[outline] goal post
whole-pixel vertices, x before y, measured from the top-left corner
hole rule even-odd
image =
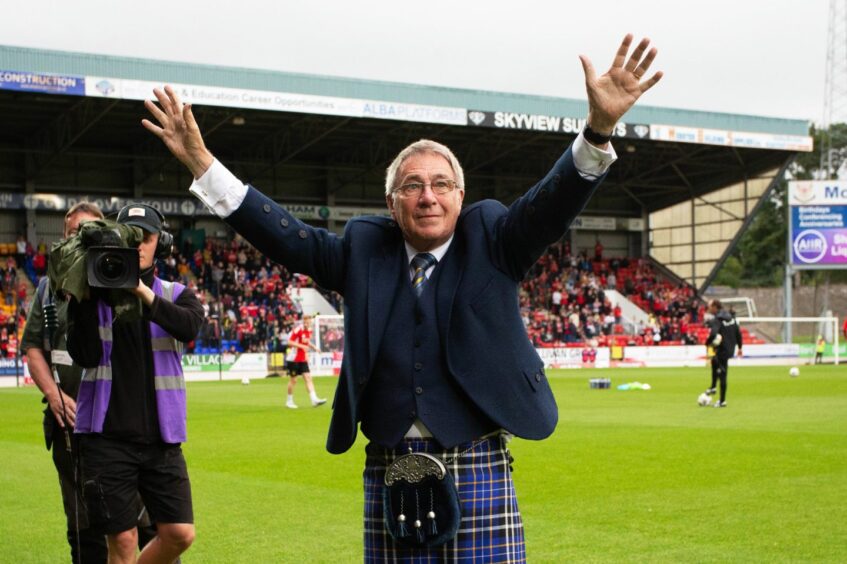
[[[835,316],[819,317],[757,317],[738,317],[737,319],[743,331],[757,339],[761,339],[770,343],[797,346],[798,356],[802,359],[808,359],[813,363],[816,355],[819,336],[824,338],[824,346],[823,359],[838,365],[842,354],[841,347],[839,318]],[[789,344],[785,342],[785,334],[793,335]],[[786,327],[790,325],[791,330],[786,333]]]
[[[344,320],[342,315],[318,315],[314,317],[313,343],[320,352],[309,352],[309,362],[312,376],[338,376],[340,369],[344,346]]]
[[[335,352],[339,353],[343,351],[344,337],[343,315],[316,315],[314,318],[314,327],[313,338],[315,346],[323,352]]]

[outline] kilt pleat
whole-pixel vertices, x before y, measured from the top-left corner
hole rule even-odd
[[[461,563],[522,563],[526,561],[524,534],[511,474],[510,459],[506,435],[498,435],[444,450],[434,439],[407,439],[397,448],[390,450],[370,443],[366,448],[366,463],[364,473],[364,562],[369,563],[405,563],[416,564],[450,562]],[[397,545],[387,531],[384,524],[382,500],[386,467],[396,458],[408,453],[410,448],[414,452],[424,452],[438,457],[447,464],[456,484],[462,513],[460,528],[455,538],[441,547],[416,549]]]

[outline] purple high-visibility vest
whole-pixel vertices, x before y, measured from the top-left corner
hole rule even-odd
[[[186,441],[186,402],[185,383],[181,363],[183,345],[152,320],[149,324],[151,338],[155,393],[161,439],[167,443],[181,443]],[[77,398],[76,433],[102,433],[104,421],[109,404],[112,381],[111,359],[113,314],[110,306],[101,300],[97,303],[99,333],[102,345],[101,364],[94,369],[85,369]],[[157,296],[171,302],[175,301],[186,287],[182,284],[164,281],[154,276],[152,290]]]

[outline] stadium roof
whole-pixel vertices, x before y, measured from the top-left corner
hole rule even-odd
[[[151,97],[152,87],[172,83],[192,103],[210,149],[241,178],[283,203],[304,205],[384,208],[383,170],[403,145],[425,136],[450,145],[466,169],[467,202],[490,197],[508,203],[537,181],[582,127],[588,104],[581,100],[436,87],[0,46],[0,189],[11,195],[32,193],[108,195],[126,198],[187,197],[188,174],[139,123],[146,113],[139,100]],[[797,152],[813,149],[806,121],[653,107],[638,105],[619,123],[614,144],[620,157],[586,211],[587,215],[646,220],[651,212],[701,197],[721,188],[783,169]]]
[[[280,92],[441,106],[530,114],[583,117],[588,109],[585,100],[461,89],[357,79],[215,66],[14,47],[0,46],[0,69],[88,76],[96,76],[148,81],[159,83],[178,83]],[[655,107],[639,104],[627,116],[627,121],[633,123],[666,124],[691,127],[805,136],[808,132],[808,124],[805,120],[786,119]]]

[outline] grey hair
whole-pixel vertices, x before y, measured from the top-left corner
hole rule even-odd
[[[391,194],[397,180],[397,175],[403,163],[412,156],[424,153],[433,153],[444,157],[449,163],[453,171],[456,178],[456,182],[459,189],[465,189],[463,170],[458,160],[451,150],[446,146],[440,143],[426,139],[422,139],[409,145],[398,154],[386,170],[385,192],[386,196]]]
[[[65,215],[65,224],[74,215],[78,213],[86,213],[97,217],[100,219],[104,219],[104,214],[97,204],[89,201],[80,201],[72,206]]]

